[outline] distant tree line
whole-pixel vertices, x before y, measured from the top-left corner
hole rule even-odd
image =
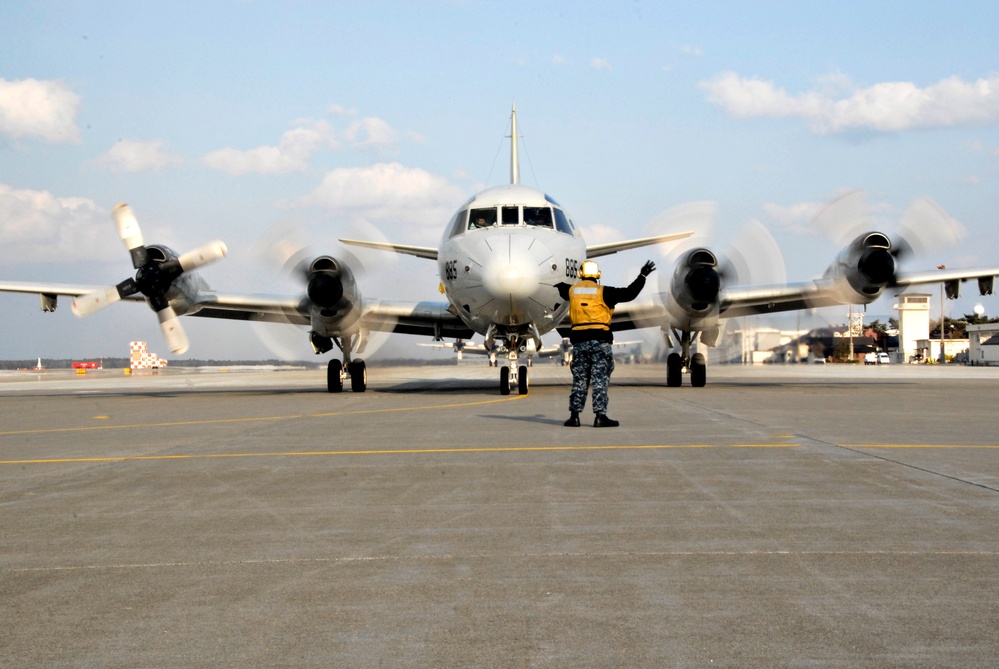
[[[235,360],[192,359],[188,360],[168,360],[168,368],[251,366],[310,367],[312,368],[325,367],[328,359],[320,359],[305,361],[287,361],[274,359],[264,360]],[[105,369],[122,369],[130,366],[130,359],[126,357],[79,357],[75,358],[42,358],[42,364],[45,369],[70,369],[73,362],[84,361],[97,361],[102,363]],[[425,359],[415,359],[402,358],[378,360],[377,364],[381,366],[420,366],[455,365],[455,358]],[[23,360],[0,360],[0,370],[34,369],[37,365],[38,358]]]

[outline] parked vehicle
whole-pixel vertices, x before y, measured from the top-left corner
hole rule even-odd
[[[886,352],[880,351],[882,352],[874,352],[866,353],[864,357],[864,365],[883,364],[890,364],[890,357]]]

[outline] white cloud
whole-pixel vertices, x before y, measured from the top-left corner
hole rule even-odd
[[[627,238],[619,228],[605,224],[593,224],[586,226],[581,226],[580,231],[588,245],[596,245],[620,241]]]
[[[335,116],[353,116],[357,114],[357,110],[353,108],[348,108],[341,104],[333,103],[328,108],[329,113]]]
[[[201,159],[204,164],[232,175],[241,175],[250,173],[271,174],[306,171],[309,160],[316,151],[323,148],[336,148],[338,144],[332,127],[327,121],[302,121],[294,128],[284,133],[276,146],[263,146],[244,151],[231,148],[220,149],[209,153]]]
[[[390,238],[418,239],[422,243],[437,236],[466,196],[463,190],[443,177],[417,168],[410,168],[394,162],[376,164],[368,167],[340,168],[328,172],[319,186],[312,194],[298,201],[297,205],[322,207],[330,215],[350,223],[362,222],[391,225],[394,230],[402,230],[404,234],[389,234]]]
[[[612,69],[610,63],[606,59],[598,57],[593,57],[590,62],[590,66],[594,69],[601,70],[608,70]]]
[[[886,82],[863,88],[857,88],[841,75],[832,75],[821,80],[817,89],[794,96],[771,82],[756,78],[743,78],[730,71],[699,84],[709,101],[722,107],[729,115],[739,118],[768,117],[798,117],[806,120],[814,134],[827,134],[857,130],[890,132],[910,129],[999,122],[999,74],[969,83],[953,76],[921,89],[911,82]]]
[[[695,57],[699,57],[703,55],[702,49],[698,47],[690,45],[681,45],[679,49],[682,54]]]
[[[768,216],[786,230],[801,233],[810,233],[814,231],[810,226],[811,222],[824,206],[822,202],[803,202],[789,205],[781,205],[773,203],[764,203],[763,210]]]
[[[307,120],[299,121],[294,128],[284,133],[276,146],[267,145],[247,150],[225,148],[210,152],[201,158],[204,164],[232,175],[302,172],[308,169],[309,161],[316,152],[323,149],[338,149],[345,143],[352,149],[382,152],[394,149],[401,141],[401,135],[385,121],[375,117],[368,117],[353,122],[339,135],[328,121],[323,120],[315,121]],[[354,115],[353,111],[335,105],[330,107],[329,112],[345,116]],[[408,133],[406,137],[415,142],[424,142],[423,138],[415,133]]]
[[[122,249],[115,239],[109,213],[92,200],[79,197],[58,197],[49,192],[15,188],[0,183],[0,263],[11,264],[63,261],[83,257],[93,260],[121,258]]]
[[[397,144],[399,140],[398,133],[387,123],[380,118],[368,117],[351,124],[344,133],[344,137],[354,148],[369,149],[382,149]]]
[[[111,149],[97,159],[97,163],[110,171],[120,173],[134,173],[152,171],[158,171],[166,167],[180,165],[184,159],[177,155],[169,153],[166,149],[166,141],[152,141],[146,142],[135,140],[122,140],[113,145]]]
[[[65,142],[79,142],[79,130],[74,120],[81,97],[59,82],[30,79],[10,81],[0,78],[0,132],[16,138],[31,137],[54,143]]]

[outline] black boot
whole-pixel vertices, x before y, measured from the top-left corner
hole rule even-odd
[[[573,411],[568,419],[564,422],[564,426],[571,427],[580,427],[580,421],[578,412]]]
[[[616,427],[620,425],[619,421],[614,420],[607,417],[606,414],[596,414],[594,422],[594,427]]]

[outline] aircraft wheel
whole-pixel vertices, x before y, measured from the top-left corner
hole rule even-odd
[[[354,392],[364,392],[366,389],[366,363],[362,360],[354,360],[348,366],[348,371],[351,381],[351,390]]]
[[[524,395],[528,394],[529,387],[528,376],[528,370],[527,366],[520,366],[518,373],[518,391],[520,395]]]
[[[666,365],[667,369],[667,387],[680,387],[682,380],[682,357],[677,353],[672,353],[668,356]]]
[[[704,387],[706,383],[706,365],[705,356],[701,353],[695,353],[691,359],[690,367],[691,385],[694,387]]]
[[[343,367],[341,361],[333,359],[329,361],[327,373],[328,392],[333,393],[338,393],[343,391],[343,380],[342,371]]]
[[[510,369],[507,365],[500,368],[500,389],[501,395],[510,395]]]

